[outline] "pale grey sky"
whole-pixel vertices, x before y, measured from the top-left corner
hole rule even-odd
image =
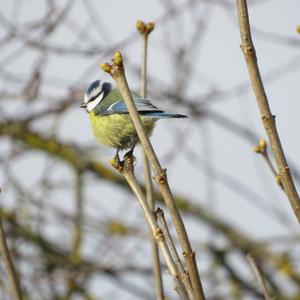
[[[135,31],[135,20],[157,21],[155,30],[151,35],[149,49],[149,97],[154,103],[171,111],[189,113],[184,106],[173,104],[166,99],[155,99],[155,90],[159,85],[165,90],[174,90],[176,72],[180,72],[180,66],[170,65],[171,60],[167,56],[171,49],[179,48],[192,39],[193,26],[198,19],[203,19],[204,27],[200,47],[192,52],[191,58],[194,75],[191,82],[186,82],[186,100],[204,102],[203,107],[236,122],[254,132],[257,136],[266,138],[260,119],[255,99],[250,87],[246,66],[239,46],[240,41],[234,1],[216,1],[213,5],[206,1],[178,17],[177,22],[162,19],[165,1],[92,1],[97,24],[86,23],[89,17],[83,9],[83,1],[74,1],[67,18],[67,25],[49,39],[41,42],[50,43],[59,47],[77,45],[79,50],[93,44],[97,47],[113,47],[104,55],[82,57],[78,55],[55,54],[48,58],[42,92],[45,96],[40,103],[33,104],[32,108],[22,101],[15,101],[4,108],[8,116],[18,116],[50,105],[59,97],[67,94],[72,86],[85,88],[90,82],[98,78],[111,81],[110,77],[98,68],[98,64],[110,60],[115,50],[119,50],[124,54],[129,83],[136,90],[139,86],[138,75],[132,70],[140,64],[140,40]],[[168,174],[173,191],[186,196],[196,203],[214,208],[217,215],[257,239],[269,238],[297,232],[298,226],[285,196],[275,183],[271,173],[264,161],[251,150],[251,144],[233,134],[210,118],[191,118],[187,120],[164,120],[159,122],[151,140],[163,166],[168,168]],[[264,1],[260,4],[250,5],[250,18],[258,60],[272,112],[276,115],[277,125],[287,157],[300,170],[299,142],[300,112],[299,86],[300,66],[300,37],[295,28],[299,21],[300,4],[298,0],[285,1]],[[114,151],[97,145],[92,135],[86,113],[76,106],[58,122],[58,137],[63,141],[78,143],[82,146],[96,146],[91,155],[109,166],[108,159],[114,155]],[[21,86],[36,63],[40,54],[35,49],[23,51],[21,42],[0,49],[0,68],[13,73],[18,70],[20,82],[0,82],[0,90],[11,91]],[[110,216],[118,217],[121,209],[127,206],[130,196],[107,185],[96,182],[90,177],[91,185],[85,192],[87,196],[86,211],[97,216],[96,209],[108,211]],[[14,171],[28,187],[32,187],[45,169],[46,163],[44,158],[35,154],[21,158],[15,166]],[[43,1],[23,1],[15,21],[19,23],[37,20],[45,13]],[[199,223],[191,221],[188,225],[195,248],[210,235],[206,227],[199,227]],[[241,95],[235,94],[220,99],[216,96],[206,103],[204,95],[228,91],[241,84],[248,90]],[[52,204],[67,209],[73,209],[72,195],[62,192],[56,193]],[[128,222],[134,224],[132,218],[143,219],[135,203],[129,202],[127,215],[121,216]],[[9,19],[16,1],[2,1],[1,14]],[[271,206],[277,208],[288,220],[289,225],[280,223],[272,217]],[[56,180],[71,176],[68,170],[60,167],[52,175]],[[35,124],[37,131],[54,125],[50,119]],[[137,170],[142,171],[142,163],[139,146],[137,152]],[[4,191],[5,201],[10,206],[13,195]],[[12,62],[9,57],[17,48],[21,53]],[[83,30],[83,38],[76,37],[71,30]],[[178,147],[178,154],[172,159],[168,158],[174,147]],[[240,181],[245,189],[238,192],[233,189]],[[212,175],[207,175],[207,163],[215,170]],[[284,44],[284,38],[294,40],[294,45]],[[3,140],[0,145],[9,152],[9,147]],[[284,75],[277,78],[277,70],[283,70]],[[117,42],[128,40],[129,42],[114,47]],[[191,152],[198,155],[201,162],[194,159]],[[0,185],[4,183],[4,174],[0,174]],[[50,228],[49,233],[55,237],[56,232]],[[57,1],[56,5],[60,6],[67,1]],[[0,29],[1,39],[6,34]],[[178,137],[185,137],[182,144]],[[36,37],[42,36],[37,30]],[[226,9],[221,3],[228,4]],[[98,203],[110,199],[107,203]]]

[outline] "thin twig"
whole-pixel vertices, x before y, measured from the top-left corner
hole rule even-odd
[[[76,206],[75,221],[73,235],[73,241],[71,253],[71,258],[72,260],[75,264],[80,262],[81,258],[81,246],[83,230],[82,228],[83,220],[83,204],[82,183],[82,177],[81,172],[77,171],[75,171],[75,193],[74,197],[76,202],[75,204]]]
[[[154,278],[155,279],[156,297],[157,300],[165,300],[163,286],[163,281],[161,272],[160,259],[157,244],[152,234],[153,233],[149,234],[149,238],[151,246],[152,259]],[[147,202],[149,206],[153,213],[154,207],[154,202],[152,181],[149,164],[146,154],[143,152],[143,153],[144,172],[145,176],[146,196]]]
[[[265,299],[266,300],[272,300],[272,298],[270,295],[262,272],[254,257],[250,254],[249,253],[246,257],[257,279],[262,289]]]
[[[2,224],[2,212],[0,215],[0,250],[1,256],[4,262],[8,274],[8,278],[11,284],[11,288],[12,298],[15,300],[21,300],[23,299],[18,277],[7,245],[4,230]],[[0,191],[1,193],[1,188]]]
[[[289,200],[295,215],[300,224],[300,202],[289,167],[287,163],[277,130],[275,120],[275,116],[271,113],[267,97],[264,88],[257,62],[256,52],[252,40],[249,22],[247,3],[246,0],[236,0],[238,15],[241,39],[241,48],[245,58],[253,90],[255,94],[264,126],[269,139],[270,143],[275,159],[284,190]]]
[[[131,156],[125,156],[124,161],[120,162],[116,162],[113,166],[121,173],[136,196],[140,205],[143,210],[144,214],[149,226],[153,236],[156,242],[159,247],[164,258],[167,266],[170,273],[173,278],[176,285],[176,289],[180,296],[185,295],[185,288],[182,283],[178,280],[179,276],[178,275],[177,269],[171,254],[162,231],[159,227],[157,223],[156,219],[139,185],[134,174],[133,163],[135,159]],[[186,297],[181,299],[187,299]]]
[[[116,52],[112,64],[102,64],[101,68],[112,76],[116,82],[126,105],[134,126],[137,132],[139,139],[155,173],[155,179],[172,218],[183,252],[192,285],[194,297],[195,300],[203,300],[204,296],[194,252],[191,247],[185,227],[169,186],[166,173],[166,169],[163,169],[160,164],[155,152],[145,131],[138,112],[132,98],[125,75],[122,56],[120,52]]]
[[[158,207],[155,213],[160,224],[167,243],[168,245],[173,258],[178,270],[179,277],[182,282],[184,285],[191,299],[192,299],[193,295],[192,292],[192,288],[189,276],[188,275],[184,268],[177,251],[165,219],[163,210]]]
[[[142,52],[141,75],[141,97],[146,99],[147,89],[147,58],[148,42],[148,38],[149,34],[153,31],[154,27],[154,23],[150,23],[146,24],[141,21],[136,21],[136,27],[141,34],[142,40]],[[163,284],[160,263],[158,248],[155,239],[151,233],[149,236],[151,246],[152,260],[154,277],[155,281],[156,295],[156,300],[164,300]],[[143,160],[145,181],[146,191],[146,198],[148,203],[151,210],[154,211],[154,207],[153,186],[152,181],[151,172],[148,159],[144,150],[143,152]]]

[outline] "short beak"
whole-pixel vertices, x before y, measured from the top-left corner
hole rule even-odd
[[[84,102],[83,101],[80,105],[81,108],[86,108],[87,106],[88,105]]]

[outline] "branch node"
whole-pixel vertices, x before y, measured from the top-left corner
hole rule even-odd
[[[115,64],[119,66],[122,66],[123,68],[123,61],[122,57],[121,52],[117,51],[118,52],[115,52],[112,62],[114,63],[112,64]]]
[[[99,65],[101,69],[105,72],[110,73],[112,68],[112,66],[108,63],[104,63]]]
[[[161,229],[159,228],[158,228],[155,233],[155,240],[158,242],[163,240],[164,238],[164,236]]]
[[[266,154],[267,144],[265,140],[261,138],[256,146],[253,147],[253,151],[257,153],[264,154]]]
[[[155,23],[153,22],[146,23],[140,20],[139,20],[137,21],[136,22],[136,26],[137,30],[141,33],[140,34],[147,36],[153,31],[155,27]]]
[[[118,50],[114,55],[111,64],[107,63],[101,64],[99,65],[102,70],[108,73],[114,78],[118,77],[122,73],[124,72],[123,59],[121,54]]]
[[[164,184],[167,180],[167,169],[165,168],[161,170],[163,171],[162,172],[156,176],[155,177],[156,181],[160,184]]]
[[[136,27],[138,31],[142,34],[145,32],[146,28],[145,23],[143,21],[139,20],[137,20],[136,23]]]
[[[162,209],[159,207],[158,206],[155,212],[155,215],[158,216],[162,216],[164,214]]]
[[[284,189],[282,182],[281,176],[279,175],[278,174],[275,178],[277,184],[283,189]]]
[[[184,251],[183,254],[183,255],[185,258],[194,259],[196,254],[195,251],[188,252]]]
[[[284,170],[286,173],[290,172],[290,170],[288,166],[285,166]]]
[[[245,56],[247,57],[256,58],[256,54],[255,49],[253,46],[246,46],[242,47],[242,49],[244,53]]]
[[[146,29],[148,34],[149,34],[153,31],[155,27],[155,23],[153,22],[149,22],[148,24],[147,22]]]

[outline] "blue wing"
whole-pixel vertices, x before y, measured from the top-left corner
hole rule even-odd
[[[165,112],[162,110],[153,105],[150,101],[139,97],[133,97],[133,99],[139,113],[143,115],[155,118],[186,118],[187,116],[179,114]],[[104,115],[114,114],[115,113],[124,114],[128,113],[128,111],[126,106],[123,100],[118,100],[120,101],[115,102],[108,107],[104,113]]]
[[[155,106],[148,100],[141,98],[137,97],[133,97],[134,102],[137,108],[138,112],[142,113],[151,112],[164,112]],[[117,113],[128,113],[127,107],[126,106],[123,100],[118,100],[120,101],[115,102],[112,104],[107,108],[107,112],[108,114]]]

